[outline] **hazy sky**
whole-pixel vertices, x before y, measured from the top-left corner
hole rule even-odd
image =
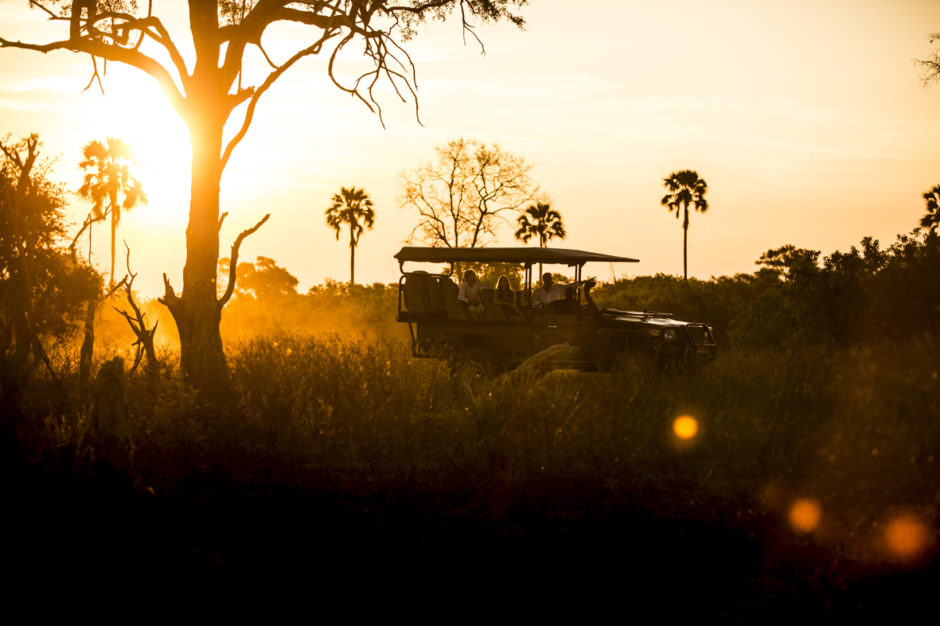
[[[530,162],[534,179],[564,217],[569,237],[560,245],[640,258],[641,263],[614,268],[618,276],[682,272],[682,224],[661,207],[662,179],[676,169],[694,169],[709,182],[709,213],[692,215],[689,236],[689,273],[700,278],[753,271],[762,251],[788,243],[824,251],[845,250],[868,234],[887,244],[913,228],[925,211],[921,194],[940,181],[940,84],[924,88],[914,61],[933,52],[927,34],[940,30],[940,3],[936,0],[581,0],[536,0],[523,11],[529,24],[523,32],[505,24],[479,28],[487,55],[471,40],[464,47],[457,22],[429,26],[408,48],[417,66],[422,127],[415,120],[413,106],[385,96],[385,130],[374,115],[330,84],[321,58],[295,66],[262,100],[254,123],[223,176],[222,209],[231,213],[220,235],[224,255],[237,233],[271,211],[271,220],[242,247],[242,260],[268,255],[299,278],[301,291],[328,277],[348,281],[348,247],[325,224],[323,212],[341,186],[363,187],[375,201],[376,227],[361,237],[356,273],[360,282],[397,280],[398,268],[392,257],[415,224],[415,215],[398,207],[399,174],[434,157],[434,147],[458,136],[496,143]],[[140,288],[155,296],[164,271],[181,286],[188,190],[189,152],[185,129],[150,78],[112,64],[105,79],[106,96],[94,89],[81,93],[90,76],[90,59],[68,53],[42,54],[0,49],[0,134],[39,132],[48,155],[57,157],[56,174],[77,190],[82,144],[114,135],[132,143],[143,164],[151,203],[125,214],[118,235],[131,245]],[[23,0],[0,0],[0,34],[10,39],[43,40],[63,37]],[[108,263],[106,227],[95,230],[95,255],[103,269]],[[156,0],[154,13],[184,8],[179,0]],[[79,223],[89,207],[75,199],[72,218]],[[611,279],[610,267],[588,268],[602,280]],[[177,42],[186,41],[185,20],[176,22]],[[508,228],[498,245],[516,245]]]

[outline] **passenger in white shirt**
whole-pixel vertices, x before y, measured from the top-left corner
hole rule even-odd
[[[484,318],[484,310],[480,294],[483,287],[473,270],[467,270],[464,275],[458,291],[458,300],[466,305],[472,319],[479,321]]]
[[[561,299],[564,292],[564,286],[554,284],[551,273],[545,272],[542,277],[542,283],[540,287],[533,291],[532,296],[532,307],[544,307],[549,303]]]

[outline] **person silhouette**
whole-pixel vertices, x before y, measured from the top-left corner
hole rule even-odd
[[[483,286],[473,270],[467,270],[464,274],[458,293],[458,300],[464,304],[471,318],[478,321],[482,320],[484,315],[484,310],[480,294]]]

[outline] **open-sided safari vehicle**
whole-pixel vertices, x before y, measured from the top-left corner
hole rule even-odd
[[[509,247],[479,248],[450,248],[404,247],[395,256],[401,268],[397,321],[408,324],[414,356],[447,359],[455,362],[474,361],[487,368],[511,369],[535,354],[548,350],[552,356],[548,363],[552,367],[607,371],[629,360],[661,370],[680,369],[713,360],[716,346],[710,327],[705,324],[675,320],[670,313],[596,308],[590,292],[594,280],[582,280],[582,269],[587,262],[636,262],[636,259],[569,249]],[[511,263],[524,267],[523,288],[512,293],[516,306],[511,307],[495,302],[493,285],[484,285],[482,290],[483,312],[473,315],[458,297],[459,286],[449,275],[405,268],[406,263],[445,265]],[[533,267],[542,264],[548,273],[554,264],[574,269],[574,281],[568,284],[568,298],[576,299],[576,307],[570,302],[563,313],[552,306],[531,306],[533,291]]]

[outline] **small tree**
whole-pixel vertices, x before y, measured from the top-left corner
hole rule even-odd
[[[707,182],[699,176],[697,172],[690,170],[682,170],[673,173],[663,181],[669,193],[661,199],[661,204],[665,206],[679,218],[680,213],[683,217],[683,272],[684,280],[687,280],[687,237],[689,222],[689,207],[692,206],[694,210],[704,213],[710,208],[704,196],[707,190]]]
[[[347,226],[349,230],[350,266],[350,283],[355,285],[355,251],[364,228],[373,229],[375,215],[372,201],[363,189],[358,189],[354,187],[348,188],[342,187],[340,193],[333,195],[331,206],[325,212],[327,225],[334,229],[337,241],[340,237],[342,226]]]
[[[140,181],[131,175],[130,168],[134,160],[130,147],[122,140],[108,137],[105,145],[95,139],[83,147],[83,159],[78,166],[85,172],[83,183],[78,192],[80,196],[93,202],[92,219],[100,219],[109,216],[111,228],[110,265],[109,285],[114,285],[116,230],[121,219],[123,210],[130,210],[140,203],[146,203],[147,199]]]
[[[411,234],[411,239],[419,239],[432,246],[449,247],[481,247],[493,240],[500,221],[508,223],[507,217],[517,213],[533,196],[532,184],[529,174],[530,168],[522,158],[506,152],[496,144],[489,146],[473,140],[458,138],[436,148],[437,159],[415,169],[402,174],[401,207],[414,209],[418,215],[418,222]]]
[[[922,195],[926,203],[927,213],[921,218],[920,223],[921,226],[928,229],[931,233],[935,233],[940,223],[940,185],[936,185]]]
[[[540,248],[544,248],[549,240],[555,238],[564,239],[566,235],[561,215],[558,211],[551,209],[550,202],[546,201],[527,207],[524,213],[518,216],[517,222],[520,228],[515,232],[515,238],[526,244],[532,237],[538,237]],[[539,275],[542,275],[542,264],[539,263]]]
[[[37,366],[43,362],[52,372],[41,339],[67,335],[73,330],[80,305],[100,290],[100,276],[61,246],[64,229],[62,188],[49,180],[48,168],[39,161],[40,143],[36,134],[19,141],[0,140],[0,383],[1,411],[16,410],[19,394]]]

